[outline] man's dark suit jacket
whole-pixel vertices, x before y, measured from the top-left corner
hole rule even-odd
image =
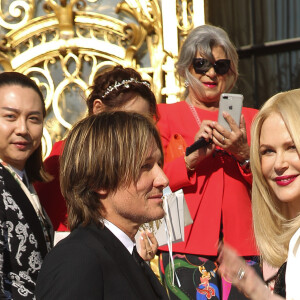
[[[152,279],[152,287],[141,268],[135,261],[132,256],[124,246],[106,227],[102,228],[98,227],[93,223],[85,227],[80,226],[74,230],[70,235],[55,246],[46,257],[39,275],[36,290],[36,295],[37,299],[48,300],[57,300],[61,299],[66,300],[89,300],[98,299],[117,300],[121,299],[140,300],[168,299],[167,293],[147,264],[146,266],[151,273]]]

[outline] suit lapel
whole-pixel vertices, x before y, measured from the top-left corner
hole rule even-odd
[[[5,184],[6,189],[8,190],[14,200],[20,208],[23,214],[25,219],[34,235],[37,241],[42,257],[43,258],[45,257],[48,251],[47,250],[46,242],[41,224],[33,207],[31,203],[26,195],[20,186],[6,168],[2,166],[3,177]]]
[[[89,226],[94,236],[103,244],[107,251],[113,258],[123,274],[127,279],[133,290],[135,290],[138,294],[138,298],[146,300],[161,299],[167,299],[165,298],[161,298],[157,295],[160,295],[163,288],[156,277],[156,280],[159,286],[153,286],[152,282],[150,282],[144,274],[141,268],[136,263],[131,255],[124,246],[107,228],[101,229],[98,228],[94,225]],[[148,267],[147,272],[151,272],[155,278],[155,276],[149,266],[145,266]],[[155,291],[155,295],[153,291]]]
[[[166,295],[166,291],[165,289],[158,280],[158,279],[150,267],[146,262],[144,262],[145,266],[144,265],[146,275],[149,280],[149,281],[152,286],[152,287],[156,294],[158,299],[169,299],[165,297]]]

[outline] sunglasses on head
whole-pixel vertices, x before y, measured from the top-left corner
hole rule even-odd
[[[216,61],[212,64],[211,62],[204,58],[194,58],[192,62],[194,70],[197,74],[204,74],[212,67],[213,67],[216,73],[220,75],[224,75],[225,74],[229,71],[230,67],[230,60],[228,59],[221,59]]]

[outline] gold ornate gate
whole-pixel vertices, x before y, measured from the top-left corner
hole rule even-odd
[[[43,138],[44,157],[48,155],[54,142],[62,138],[73,123],[84,116],[86,112],[85,99],[88,93],[87,89],[97,74],[109,66],[119,64],[136,68],[144,77],[150,81],[158,101],[174,102],[178,100],[180,86],[174,74],[174,66],[178,53],[178,49],[180,42],[194,26],[203,23],[203,2],[199,0],[195,1],[190,0],[137,0],[115,1],[115,16],[111,16],[92,11],[91,7],[111,6],[113,1],[109,0],[107,4],[100,0],[0,0],[0,30],[1,34],[0,55],[0,71],[7,71],[12,70],[22,72],[35,80],[42,90],[45,96],[47,113]],[[198,24],[193,21],[193,15],[197,15]],[[125,22],[122,18],[130,21]],[[121,15],[126,17],[117,17]]]

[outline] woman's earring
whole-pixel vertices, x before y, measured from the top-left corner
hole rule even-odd
[[[186,80],[185,79],[184,86],[187,88],[189,86],[189,82]]]

